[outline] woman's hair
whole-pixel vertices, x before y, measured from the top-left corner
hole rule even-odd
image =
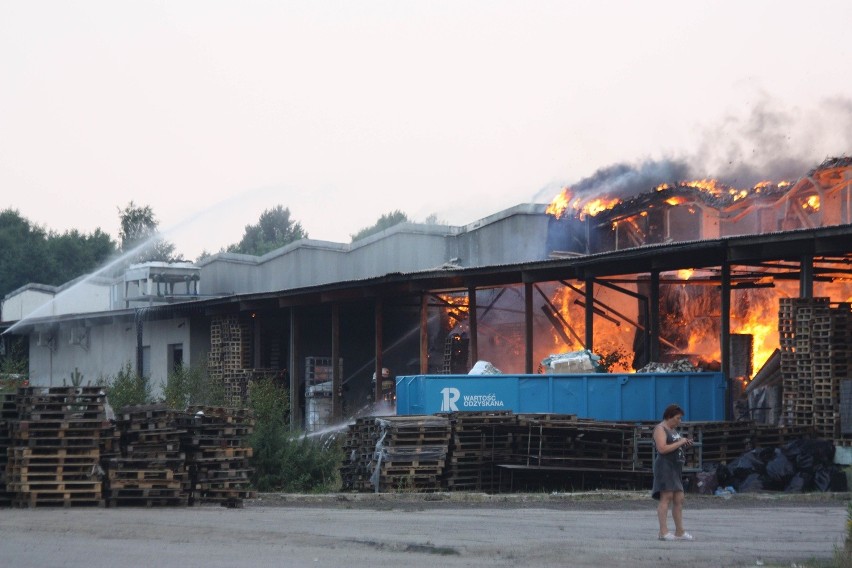
[[[670,404],[664,411],[663,415],[663,419],[666,420],[674,417],[678,415],[684,415],[684,411],[679,405],[675,404]]]

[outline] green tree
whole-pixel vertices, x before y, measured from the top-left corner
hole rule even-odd
[[[324,492],[338,490],[340,485],[339,468],[342,461],[342,449],[336,440],[329,441],[292,434],[288,424],[289,399],[287,391],[269,378],[262,378],[251,382],[249,390],[249,405],[256,422],[255,428],[251,438],[253,453],[251,464],[254,471],[252,480],[254,487],[261,491],[314,492]]]
[[[258,423],[271,424],[283,427],[287,425],[289,420],[289,394],[287,390],[279,385],[271,378],[260,378],[251,381],[249,388],[249,407]]]
[[[112,238],[98,228],[91,234],[84,234],[75,229],[60,234],[52,232],[48,234],[47,243],[47,252],[51,266],[51,281],[59,284],[72,280],[78,276],[92,272],[105,263],[116,252],[116,245]]]
[[[17,336],[11,335],[4,337],[0,337],[0,339],[3,343],[0,352],[0,375],[26,375],[28,372],[28,338],[24,336]]]
[[[121,251],[125,253],[136,251],[129,260],[134,263],[154,261],[169,262],[178,262],[183,260],[182,255],[175,255],[175,245],[159,237],[158,232],[159,222],[150,206],[138,206],[132,201],[123,209],[119,208],[120,226],[119,236],[121,243]]]
[[[223,406],[225,401],[225,389],[221,381],[212,380],[205,368],[199,367],[180,366],[168,375],[166,383],[163,387],[163,394],[165,401],[170,408],[181,410],[193,405],[212,406]]]
[[[47,235],[45,230],[31,223],[20,215],[17,210],[7,209],[0,213],[0,297],[4,297],[8,293],[30,282],[36,282],[50,284],[44,280],[44,275],[49,273],[50,262],[47,254],[46,241]]]
[[[153,400],[151,387],[149,378],[138,374],[134,371],[131,362],[127,361],[114,377],[101,377],[98,382],[103,386],[107,387],[108,391],[107,397],[111,405],[118,414],[125,406],[149,404]]]
[[[301,225],[292,219],[289,208],[284,208],[281,204],[270,209],[266,210],[261,214],[257,224],[245,226],[244,234],[240,242],[229,246],[226,251],[231,252],[260,256],[295,241],[309,237]]]
[[[49,232],[25,219],[17,210],[7,209],[0,212],[0,298],[28,283],[59,285],[95,270],[114,254],[116,245],[110,236],[98,229],[90,235],[74,230],[63,233]]]
[[[424,224],[433,225],[446,225],[447,223],[443,220],[438,217],[437,213],[432,213],[425,218],[423,222]]]
[[[387,229],[400,223],[409,221],[407,215],[401,211],[397,210],[382,215],[373,226],[362,229],[355,234],[351,235],[352,242],[354,242]]]

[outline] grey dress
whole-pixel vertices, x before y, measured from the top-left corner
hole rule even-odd
[[[685,462],[685,455],[682,448],[678,448],[677,450],[664,454],[658,452],[653,465],[653,478],[652,499],[659,500],[661,491],[684,491],[682,480],[682,469]],[[671,444],[682,438],[679,433],[668,429],[663,426],[666,436],[666,444]]]

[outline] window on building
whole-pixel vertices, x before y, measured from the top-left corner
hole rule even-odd
[[[150,346],[142,346],[142,364],[141,375],[145,377],[151,377],[151,350]]]

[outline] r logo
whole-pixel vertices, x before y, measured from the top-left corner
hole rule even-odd
[[[457,388],[449,387],[441,390],[443,397],[441,408],[442,412],[458,411],[459,410],[456,404],[460,397],[460,392]]]

